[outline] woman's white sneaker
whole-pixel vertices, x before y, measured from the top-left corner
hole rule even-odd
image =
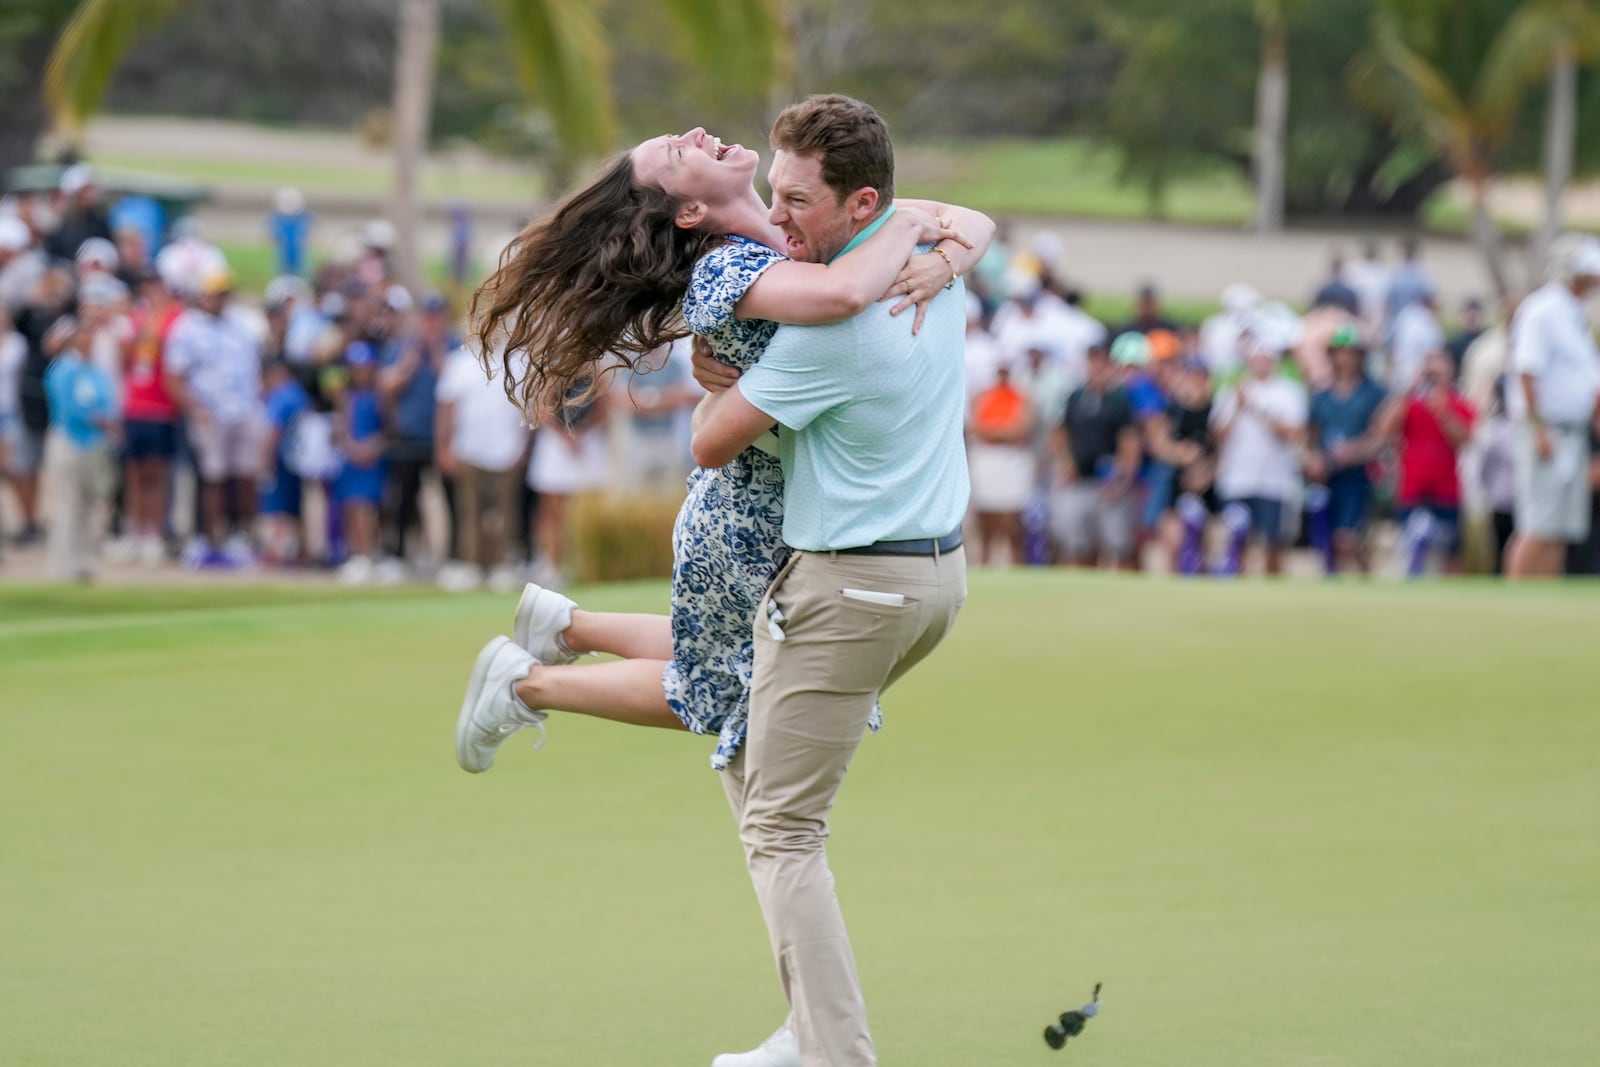
[[[570,627],[575,602],[561,594],[535,583],[526,584],[516,610],[514,632],[516,642],[534,656],[540,663],[554,665],[571,664],[578,657],[560,641],[560,634]]]
[[[802,1067],[796,1036],[786,1024],[777,1030],[756,1049],[741,1053],[731,1053],[719,1055],[712,1060],[712,1067]]]
[[[468,772],[481,773],[492,766],[499,747],[512,734],[523,728],[535,728],[540,736],[534,747],[542,747],[546,712],[527,708],[515,694],[514,687],[537,663],[535,658],[509,638],[502,636],[491,640],[479,654],[472,671],[456,727],[456,754],[459,765]]]

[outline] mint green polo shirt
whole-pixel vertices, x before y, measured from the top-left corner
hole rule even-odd
[[[780,325],[759,361],[737,383],[746,400],[781,424],[780,458],[785,478],[784,541],[796,549],[815,551],[860,547],[880,541],[940,537],[959,527],[966,513],[969,489],[963,434],[966,294],[961,283],[933,299],[921,333],[913,336],[911,311],[890,317],[891,302],[876,303],[852,319],[818,326]],[[877,230],[893,211],[892,207],[862,231],[838,255],[845,256]]]

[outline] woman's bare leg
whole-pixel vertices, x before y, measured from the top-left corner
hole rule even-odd
[[[515,685],[516,694],[528,708],[576,713],[633,725],[682,730],[688,729],[667,705],[662,686],[663,660],[629,659],[584,666],[534,666],[528,675]]]
[[[600,652],[629,659],[663,661],[670,660],[673,655],[670,617],[665,615],[586,611],[575,607],[571,614],[571,624],[560,636],[569,649],[577,653]]]

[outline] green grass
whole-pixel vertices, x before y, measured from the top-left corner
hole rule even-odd
[[[1047,1064],[1040,1029],[1104,980],[1105,1012],[1065,1053],[1079,1067],[1588,1065],[1600,1040],[1591,987],[1600,964],[1600,855],[1595,848],[1600,720],[1594,715],[1591,593],[1490,587],[1148,583],[1034,572],[973,576],[971,602],[949,643],[886,698],[887,731],[864,744],[837,809],[830,849],[885,1064]],[[541,753],[514,738],[491,774],[471,778],[453,767],[450,732],[470,655],[510,621],[503,597],[293,590],[48,590],[0,586],[0,1025],[7,1066],[697,1064],[763,1037],[784,1011],[706,739],[557,717]],[[655,610],[665,602],[660,585],[583,590],[591,607]]]
[[[1150,218],[1150,207],[1144,187],[1122,180],[1115,151],[1082,138],[978,141],[954,145],[910,146],[898,155],[897,187],[908,195],[976,205],[991,214],[1134,219]],[[1168,220],[1184,223],[1242,225],[1251,217],[1252,196],[1248,183],[1238,171],[1219,164],[1213,169],[1184,175],[1172,183],[1165,206]]]
[[[356,166],[322,165],[297,162],[268,163],[224,157],[198,156],[153,156],[101,154],[94,161],[105,170],[184,177],[195,181],[224,187],[273,189],[293,185],[309,195],[321,193],[388,195],[393,174],[385,162]],[[420,183],[424,195],[458,197],[470,200],[507,200],[533,203],[540,194],[542,183],[531,164],[524,173],[451,168],[437,163],[425,169]]]

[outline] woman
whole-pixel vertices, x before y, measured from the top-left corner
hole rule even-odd
[[[847,319],[890,292],[904,296],[893,312],[928,301],[981,258],[994,225],[978,213],[905,200],[873,237],[832,265],[792,262],[775,249],[784,243],[752,183],[760,155],[696,129],[645,141],[518,238],[496,272],[473,297],[477,340],[491,373],[504,373],[506,393],[527,411],[547,411],[582,379],[598,390],[607,372],[633,367],[651,350],[693,329],[720,359],[738,370],[753,365],[780,322],[807,324]],[[788,552],[782,542],[782,473],[771,447],[749,449],[724,468],[695,470],[675,528],[672,616],[585,613],[563,596],[529,585],[516,612],[516,645],[502,638],[481,653],[458,725],[457,759],[468,771],[488,770],[499,742],[521,726],[541,726],[546,709],[560,709],[630,723],[719,735],[711,766],[724,769],[744,738],[752,660],[751,632],[756,606]],[[516,722],[473,723],[471,712],[484,681],[504,669],[521,671],[527,658],[518,645],[536,658],[517,688]],[[622,661],[578,668],[564,665],[590,650],[625,657]],[[917,243],[943,242],[938,252],[913,254]],[[981,237],[975,244],[958,235],[957,228]]]

